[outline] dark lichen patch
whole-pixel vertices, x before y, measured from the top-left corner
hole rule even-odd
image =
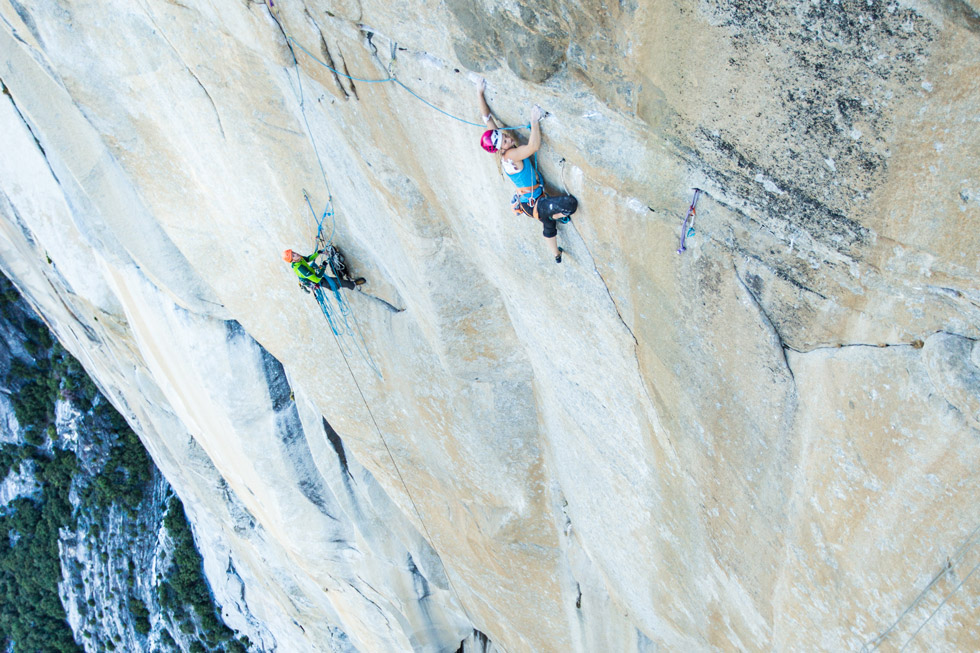
[[[800,231],[831,249],[856,259],[870,238],[870,232],[845,214],[809,195],[805,189],[794,185],[801,180],[782,176],[784,171],[767,169],[750,158],[722,135],[701,130],[699,139],[706,145],[696,155],[711,178],[729,194],[747,199],[759,209],[772,235],[782,234],[791,239],[796,231]],[[758,182],[761,177],[766,183]]]
[[[730,32],[734,79],[743,74],[746,88],[733,87],[728,102],[720,101],[695,132],[695,148],[708,174],[725,185],[725,192],[742,197],[768,215],[763,222],[787,222],[809,232],[815,239],[849,256],[856,256],[870,235],[859,224],[870,196],[887,179],[890,144],[899,128],[894,115],[905,99],[920,92],[924,68],[938,31],[936,25],[895,1],[855,0],[786,3],[764,0],[704,0],[700,8]],[[770,94],[767,98],[753,97],[752,90]],[[743,108],[751,108],[752,114],[739,116]]]

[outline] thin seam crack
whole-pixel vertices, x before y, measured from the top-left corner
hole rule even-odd
[[[634,344],[633,348],[634,358],[636,364],[641,386],[652,410],[656,410],[656,405],[644,380],[641,370],[641,365],[639,355],[639,343],[633,331],[622,316],[619,308],[602,274],[598,269],[595,259],[587,245],[584,238],[572,222],[572,227],[580,239],[592,263],[594,271],[599,278],[603,285],[618,317],[625,328],[630,335]],[[673,446],[669,433],[665,431],[665,435],[668,441]]]
[[[317,31],[320,41],[320,50],[325,62],[328,66],[337,87],[343,95],[345,99],[349,99],[350,95],[345,87],[336,71],[338,67],[335,63],[327,45],[323,32],[319,25],[314,19],[307,9],[305,11],[306,15]]]
[[[174,45],[166,34],[159,26],[153,18],[151,14],[147,11],[147,16],[153,26],[171,48],[180,62],[194,79],[208,98],[216,117],[223,141],[226,137],[221,118],[215,102],[205,86],[196,74],[184,60],[179,51]]]
[[[620,321],[627,330],[633,340],[635,348],[638,346],[638,341],[633,331],[625,321],[615,300],[612,295],[608,285],[602,274],[598,269],[595,259],[578,229],[573,225],[573,227],[583,244],[593,266],[594,271],[601,281],[614,308]]]
[[[782,359],[795,388],[795,377],[786,353],[787,349],[797,350],[793,349],[786,344],[780,333],[764,308],[760,300],[749,286],[742,278],[737,266],[733,264],[733,270],[737,279],[742,287],[749,296],[769,330],[777,341]]]

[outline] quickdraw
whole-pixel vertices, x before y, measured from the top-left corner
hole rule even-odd
[[[694,225],[696,214],[696,205],[700,196],[704,192],[698,188],[694,188],[694,194],[693,199],[690,205],[681,227],[680,246],[676,251],[680,254],[686,251],[686,239],[695,235]]]

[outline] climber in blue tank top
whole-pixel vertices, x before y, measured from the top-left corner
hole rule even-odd
[[[543,228],[543,234],[556,263],[561,263],[563,250],[557,245],[557,222],[567,223],[571,214],[577,210],[577,199],[571,195],[549,196],[545,193],[544,182],[536,168],[533,157],[541,145],[540,125],[541,109],[535,105],[531,112],[530,138],[527,144],[520,144],[509,130],[500,129],[492,115],[485,98],[485,81],[481,80],[478,86],[481,115],[488,128],[481,137],[481,145],[486,151],[497,154],[502,171],[511,179],[517,189],[513,199],[513,207],[516,213],[523,213],[541,221]]]

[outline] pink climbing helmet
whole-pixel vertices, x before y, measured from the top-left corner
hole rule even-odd
[[[500,142],[500,132],[496,129],[488,129],[483,134],[481,138],[481,145],[483,149],[490,153],[494,153],[498,150]]]

